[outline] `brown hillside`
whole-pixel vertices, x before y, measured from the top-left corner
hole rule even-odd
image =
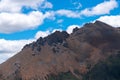
[[[49,80],[50,75],[57,75],[60,73],[70,72],[73,76],[74,75],[77,79],[82,80],[82,75],[86,73],[96,64],[100,61],[102,61],[104,60],[111,55],[117,53],[115,52],[120,51],[120,34],[117,30],[116,32],[116,28],[111,27],[111,26],[99,21],[94,22],[96,23],[89,23],[85,24],[82,28],[76,28],[74,29],[72,34],[69,35],[68,33],[64,31],[62,32],[57,31],[48,36],[44,38],[39,38],[37,41],[27,45],[22,49],[19,53],[0,65],[0,80]],[[77,70],[77,74],[76,72]]]

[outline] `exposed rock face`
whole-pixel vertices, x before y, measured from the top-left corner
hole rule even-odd
[[[45,38],[46,42],[50,45],[61,43],[66,40],[67,37],[68,39],[69,35],[66,31],[59,32],[61,31],[56,31],[56,32],[52,34]]]
[[[72,76],[69,78],[73,78],[73,79],[74,80],[83,80],[83,75],[87,74],[89,71],[93,69],[96,64],[97,64],[101,61],[105,61],[108,57],[114,54],[115,56],[116,54],[116,52],[120,51],[120,33],[114,28],[102,22],[98,21],[94,22],[96,23],[88,23],[83,26],[85,27],[79,28],[81,29],[77,28],[74,29],[72,34],[69,35],[68,33],[64,31],[62,32],[57,31],[54,33],[44,38],[39,38],[37,41],[27,45],[23,48],[21,52],[20,52],[16,55],[0,65],[0,80],[63,80],[63,78],[59,78],[59,76],[57,78],[57,75],[63,76],[61,74],[61,73],[67,75],[65,74],[73,75],[74,77],[74,79]],[[67,80],[72,80],[72,79],[66,78],[64,79]],[[51,75],[53,76],[51,79]]]

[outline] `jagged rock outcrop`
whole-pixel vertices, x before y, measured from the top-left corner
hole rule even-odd
[[[68,75],[69,77],[64,78],[66,80],[83,80],[85,74],[88,75],[89,71],[93,69],[100,61],[104,61],[110,56],[114,54],[115,56],[117,51],[118,53],[120,50],[120,34],[116,29],[111,26],[99,21],[94,22],[96,23],[89,23],[85,24],[82,28],[76,28],[74,29],[72,34],[69,35],[66,31],[61,31],[63,32],[57,31],[48,36],[44,38],[39,38],[37,41],[27,45],[16,55],[9,59],[5,62],[0,65],[0,80],[63,80],[63,79],[64,75]],[[59,77],[62,76],[62,78]]]

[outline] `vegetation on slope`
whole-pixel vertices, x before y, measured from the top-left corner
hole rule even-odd
[[[109,57],[106,61],[102,61],[95,65],[95,67],[88,72],[84,77],[84,80],[120,80],[120,53],[119,51],[117,55],[113,55]]]

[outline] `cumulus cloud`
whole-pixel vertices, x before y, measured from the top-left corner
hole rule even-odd
[[[34,39],[24,40],[10,40],[0,39],[0,63],[1,63],[9,58],[14,55],[22,49],[24,45],[32,42],[33,40],[34,42]]]
[[[60,31],[60,32],[64,30],[61,29],[53,29],[52,31],[46,30],[48,31],[38,31],[35,36],[35,39],[39,39],[37,38],[43,37],[43,38],[49,35],[50,34],[55,32],[56,31]],[[68,26],[66,30],[67,32],[67,33],[71,34],[74,28],[78,27],[79,28],[81,27],[78,25],[71,25],[69,26]]]
[[[79,11],[75,11],[63,9],[56,11],[55,14],[61,16],[65,16],[69,18],[80,18],[82,16],[91,16],[98,15],[109,14],[111,10],[112,10],[118,7],[118,4],[116,0],[112,0],[108,1],[105,1],[99,4],[98,4],[95,6],[91,8],[87,8],[83,10]],[[80,3],[75,3],[73,4],[77,4],[80,5],[75,8],[78,9],[82,6],[81,5]]]
[[[55,15],[54,11],[49,11],[44,14],[44,18],[50,19],[51,20],[55,20]]]
[[[104,2],[97,5],[91,8],[87,8],[81,11],[75,11],[63,9],[56,11],[55,14],[61,16],[65,16],[71,18],[80,18],[82,16],[91,16],[98,15],[109,14],[112,9],[113,11],[113,9],[118,7],[118,4],[116,0],[111,0],[109,1],[104,1]],[[78,6],[75,8],[78,9],[82,6],[81,3],[75,3],[77,2],[73,3],[73,4],[77,4]]]
[[[34,9],[38,10],[37,9],[42,7],[45,8],[52,8],[53,5],[49,2],[48,2],[45,0],[0,0],[0,12],[20,12],[23,7],[25,7]]]
[[[78,25],[72,25],[68,26],[69,27],[65,30],[70,34],[74,31],[72,30],[77,27],[80,28],[80,26]]]
[[[61,16],[65,16],[69,18],[79,18],[80,16],[81,15],[77,12],[69,10],[63,9],[56,11],[55,14]]]
[[[49,35],[50,33],[50,31],[38,31],[35,36],[35,39],[37,39],[41,37],[45,37]]]
[[[28,14],[16,13],[0,13],[0,33],[11,33],[19,31],[28,30],[28,29],[32,29],[36,28],[43,23],[44,19],[49,18],[51,19],[53,15],[49,12],[46,12],[44,15],[42,12],[36,11],[32,11],[32,12]]]
[[[118,4],[116,0],[111,0],[109,1],[104,1],[104,2],[99,4],[94,7],[90,8],[86,8],[86,9],[81,11],[81,15],[89,16],[98,15],[109,14],[112,9],[113,11],[113,9],[118,7]]]
[[[7,33],[7,34],[15,32],[27,30],[31,29],[35,29],[36,28],[42,24],[43,24],[45,18],[46,19],[50,19],[54,20],[55,19],[54,14],[53,12],[48,12],[42,13],[44,12],[38,11],[42,8],[51,8],[54,6],[51,3],[46,0],[34,0],[36,1],[32,0],[0,0],[0,33]],[[22,13],[22,10],[25,6],[25,8],[30,8],[34,10],[28,13],[29,14]]]
[[[57,20],[58,25],[59,24],[63,22],[65,20],[61,19],[58,19],[60,20]]]
[[[55,29],[51,32],[53,33],[57,31],[61,31],[60,32],[64,30],[60,29]]]
[[[37,26],[42,24],[44,19],[43,14],[41,12],[35,11],[37,12],[34,11],[28,14],[16,13],[0,13],[0,33],[10,33],[14,32],[19,31],[30,29],[36,28]]]
[[[108,24],[114,27],[120,27],[120,15],[117,15],[113,16],[102,16],[96,20],[99,20]]]
[[[53,5],[49,2],[46,1],[44,4],[45,5],[41,8],[53,8]]]
[[[53,29],[51,32],[50,30],[44,31],[38,31],[35,36],[35,39],[37,39],[41,37],[43,37],[43,38],[48,36],[50,34],[55,32],[56,31],[62,31],[62,29]]]
[[[9,58],[13,56],[15,54],[8,53],[6,54],[0,54],[0,64],[7,60]]]
[[[77,8],[77,10],[81,8],[82,6],[83,5],[79,2],[74,2],[72,3],[74,6],[76,10]]]

